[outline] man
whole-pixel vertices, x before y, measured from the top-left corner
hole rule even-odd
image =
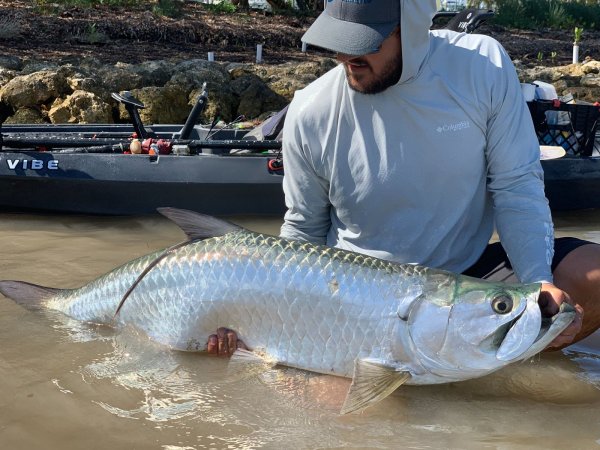
[[[557,239],[554,247],[553,226],[545,194],[537,140],[512,62],[502,47],[492,38],[443,30],[430,31],[436,0],[328,0],[326,8],[305,34],[302,41],[336,52],[341,64],[296,94],[287,114],[283,137],[286,171],[284,186],[287,208],[281,236],[330,245],[404,263],[417,263],[488,279],[543,283],[540,304],[545,315],[554,315],[563,301],[574,304],[578,314],[574,321],[550,346],[558,349],[589,335],[600,326],[600,246],[576,239]],[[238,346],[234,332],[222,329],[209,339],[209,352],[227,354]],[[502,243],[487,246],[495,226]]]

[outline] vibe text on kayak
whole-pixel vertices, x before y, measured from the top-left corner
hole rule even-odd
[[[31,160],[26,159],[20,160],[19,159],[13,160],[8,159],[7,162],[8,167],[12,170],[20,169],[27,170],[25,169],[39,170],[43,169],[54,170],[58,170],[59,160],[47,160],[47,161],[35,159]]]

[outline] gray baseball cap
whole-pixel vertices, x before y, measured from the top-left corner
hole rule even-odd
[[[363,55],[377,51],[384,39],[388,37],[396,26],[400,24],[400,0],[327,0],[325,9],[302,37],[302,42],[339,53],[351,55]]]

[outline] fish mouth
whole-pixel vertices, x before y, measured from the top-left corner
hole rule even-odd
[[[535,307],[527,307],[512,320],[502,327],[506,332],[496,355],[498,360],[508,362],[527,359],[544,350],[575,318],[575,309],[570,304],[562,303],[558,313],[551,317],[543,318],[537,301]]]
[[[539,335],[534,344],[526,354],[521,357],[521,359],[526,359],[531,357],[545,349],[559,334],[572,323],[576,316],[576,309],[570,304],[566,303],[562,303],[559,308],[559,312],[552,317],[543,319]]]

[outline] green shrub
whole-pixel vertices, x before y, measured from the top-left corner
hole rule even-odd
[[[237,11],[237,7],[229,1],[225,0],[219,3],[208,4],[204,4],[204,7],[209,10],[216,13],[222,13],[229,14],[233,13]]]
[[[591,29],[600,30],[600,5],[597,4],[593,5],[587,5],[580,2],[570,2],[564,4],[565,12],[568,16],[572,18],[573,22],[586,29]]]
[[[181,16],[182,12],[182,5],[180,0],[158,0],[157,4],[153,7],[152,11],[156,14],[160,16],[164,16],[174,18]]]
[[[566,26],[568,21],[570,25],[572,22],[572,18],[566,15],[566,12],[563,3],[558,0],[550,0],[549,5],[546,24],[552,28],[561,28]]]
[[[496,5],[496,13],[493,20],[494,22],[504,26],[519,28],[525,28],[530,20],[525,15],[525,8],[521,0],[499,0]]]
[[[492,6],[495,10],[496,14],[493,20],[497,24],[509,27],[528,29],[547,27],[555,29],[570,29],[576,26],[582,26],[587,29],[600,30],[600,3],[589,4],[582,0],[496,0]]]

